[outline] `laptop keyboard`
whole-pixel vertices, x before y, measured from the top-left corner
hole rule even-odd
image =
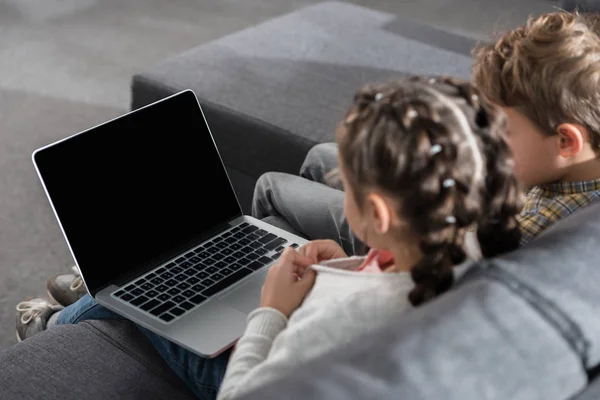
[[[285,247],[298,247],[297,243],[287,243],[287,240],[249,223],[245,222],[225,232],[219,236],[148,274],[129,283],[112,295],[166,322],[170,322],[190,311],[211,297],[278,258]]]

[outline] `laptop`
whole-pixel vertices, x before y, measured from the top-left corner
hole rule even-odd
[[[261,288],[267,271],[287,246],[297,247],[307,242],[300,237],[243,214],[196,96],[192,91],[187,90],[37,150],[31,155],[36,169],[89,294],[101,305],[201,356],[214,357],[232,345],[244,332],[247,314],[259,306]]]

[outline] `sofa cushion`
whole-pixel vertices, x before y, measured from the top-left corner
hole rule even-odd
[[[136,108],[183,89],[192,88],[199,98],[222,156],[227,167],[254,178],[270,170],[297,173],[307,151],[316,143],[333,140],[334,128],[350,104],[354,92],[362,83],[387,80],[406,74],[445,74],[469,77],[471,64],[470,50],[476,41],[424,26],[388,13],[339,2],[325,2],[266,22],[193,49],[165,60],[133,78],[132,105]]]
[[[183,382],[175,375],[141,332],[131,322],[123,320],[107,320],[103,321],[88,321],[73,325],[61,325],[38,334],[12,347],[0,352],[0,399],[76,400],[117,399],[151,399],[190,400],[196,398]]]
[[[491,399],[574,399],[583,390],[581,399],[596,398],[600,391],[596,382],[586,391],[587,380],[597,375],[600,362],[600,324],[598,316],[600,305],[600,269],[597,264],[598,242],[600,238],[600,204],[597,203],[563,220],[522,249],[499,258],[474,265],[450,292],[436,300],[394,321],[389,327],[298,369],[294,374],[247,397],[248,400],[270,398],[285,392],[287,399],[326,398],[331,400],[368,398],[387,399],[455,399],[468,400]]]

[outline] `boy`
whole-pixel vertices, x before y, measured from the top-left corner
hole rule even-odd
[[[479,46],[474,52],[473,83],[490,100],[502,107],[508,118],[508,141],[515,158],[515,173],[528,189],[527,200],[520,217],[523,245],[534,238],[555,222],[600,198],[600,59],[600,39],[595,32],[600,30],[600,17],[556,12],[531,19],[524,25],[503,35],[496,44]],[[325,174],[337,166],[337,147],[331,143],[315,146],[309,153],[299,176],[276,173],[265,174],[257,182],[253,207],[253,215],[259,219],[271,215],[282,217],[295,230],[312,239],[331,239],[337,241],[347,254],[364,253],[364,247],[353,235],[343,216],[343,193],[339,187],[326,185]],[[45,328],[52,305],[42,299],[32,299],[19,313],[17,329],[27,336]],[[51,299],[65,299],[65,307],[86,293],[82,284],[74,291],[72,283],[78,275],[65,275],[49,279],[47,289]],[[323,242],[322,257],[327,258],[332,247]],[[35,310],[36,318],[23,318],[29,310]]]

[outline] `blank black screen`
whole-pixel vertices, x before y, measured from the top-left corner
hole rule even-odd
[[[35,160],[41,176],[88,287],[93,293],[117,277],[137,269],[161,262],[200,241],[212,228],[241,214],[239,206],[194,94],[187,91],[70,138],[36,153]]]

